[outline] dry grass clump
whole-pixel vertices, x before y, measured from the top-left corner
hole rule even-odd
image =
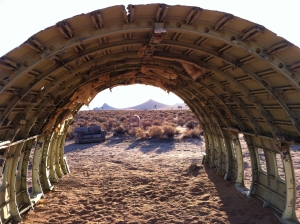
[[[148,131],[148,135],[149,137],[164,138],[172,138],[177,134],[179,134],[179,131],[174,127],[170,125],[164,125],[162,126],[154,126],[150,127]]]
[[[121,116],[119,119],[120,122],[124,122],[124,121],[128,120],[125,116]]]
[[[152,122],[149,120],[143,120],[145,121],[141,121],[141,127],[145,130],[147,130],[147,128],[152,126]]]
[[[185,127],[189,129],[193,129],[197,126],[197,122],[193,120],[189,120],[185,125]]]
[[[152,123],[153,126],[161,126],[162,122],[158,120],[154,120]]]
[[[158,126],[153,126],[151,127],[150,127],[148,131],[149,137],[161,137],[163,133],[163,131],[162,127]]]
[[[137,128],[130,128],[128,131],[128,135],[131,136],[136,136],[136,132]]]
[[[173,123],[169,122],[163,122],[163,124],[161,125],[166,126],[171,126],[175,128],[176,126],[177,128],[177,125]]]
[[[163,132],[163,136],[168,138],[172,138],[177,134],[179,133],[177,129],[176,131],[176,128],[172,126],[168,125],[164,125],[162,126]]]
[[[185,130],[181,137],[182,138],[201,138],[200,136],[201,132],[199,128],[195,128],[190,130],[189,129]]]
[[[105,130],[110,131],[109,124],[107,122],[103,122],[102,124],[101,122],[101,126],[103,130]]]
[[[112,130],[114,135],[122,135],[127,134],[125,133],[129,131],[125,129],[123,125],[120,125],[118,126]]]
[[[90,123],[89,126],[101,126],[101,123],[96,121],[94,121]]]
[[[119,126],[119,124],[116,119],[111,119],[113,118],[109,119],[107,123],[108,123],[110,129],[113,128],[117,128],[115,127]]]
[[[86,127],[88,125],[88,121],[86,121],[81,119],[77,121],[77,126],[80,127]]]
[[[146,136],[146,132],[141,128],[135,127],[128,130],[128,135],[134,137],[140,138],[144,138]]]
[[[136,130],[135,128],[136,136],[136,137],[140,138],[144,138],[145,137],[145,133],[144,130],[140,129],[142,128],[137,128]]]
[[[177,121],[177,125],[182,126],[185,124],[185,120],[181,118],[178,118]]]

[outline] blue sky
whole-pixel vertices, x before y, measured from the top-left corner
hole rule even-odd
[[[78,14],[85,13],[114,5],[142,4],[153,3],[152,1],[128,1],[112,0],[108,1],[92,0],[79,1],[69,0],[53,0],[49,1],[41,0],[0,0],[0,28],[1,32],[0,39],[0,56],[2,56],[14,48],[18,46],[34,34],[52,25],[61,20]],[[262,25],[300,47],[299,31],[300,15],[299,11],[300,5],[300,0],[254,0],[250,1],[234,0],[227,0],[193,1],[189,0],[181,1],[166,0],[161,2],[172,5],[181,4],[200,7],[206,9],[228,12],[234,15]],[[108,103],[112,106],[122,108],[135,105],[151,99],[171,105],[183,101],[171,93],[168,94],[162,90],[154,87],[135,85],[136,86],[120,87],[114,88],[112,91],[106,90],[98,94],[95,99],[91,102],[90,108],[102,106],[103,103]]]

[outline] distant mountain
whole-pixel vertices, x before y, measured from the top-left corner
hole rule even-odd
[[[155,110],[155,106],[154,108],[155,104],[157,109],[158,109],[168,106],[168,105],[161,103],[158,102],[151,99],[146,102],[139,105],[133,107],[125,108],[125,110],[146,110],[144,109],[149,110]]]
[[[185,103],[177,103],[173,105],[167,105],[164,107],[160,108],[160,110],[174,110],[178,109],[178,106],[181,106],[183,110],[184,109],[188,109],[188,108]]]
[[[104,103],[102,107],[97,107],[92,110],[155,110],[157,108],[159,110],[174,110],[178,109],[178,106],[182,106],[182,109],[187,109],[187,108],[184,103],[178,103],[173,105],[169,105],[158,102],[151,99],[146,102],[132,107],[120,109],[121,108],[115,108],[110,106],[106,103]],[[156,105],[156,108],[154,106]]]
[[[104,103],[102,107],[97,107],[92,110],[120,110],[117,108],[112,107],[105,103]]]

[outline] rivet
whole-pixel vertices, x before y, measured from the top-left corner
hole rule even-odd
[[[179,22],[177,22],[176,25],[177,28],[180,28],[181,27],[181,23]]]
[[[52,44],[49,48],[50,51],[54,51],[55,49],[55,48]]]

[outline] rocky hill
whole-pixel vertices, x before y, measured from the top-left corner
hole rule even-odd
[[[104,103],[102,107],[97,107],[92,110],[118,110],[118,108],[111,107],[111,106],[106,103]]]
[[[151,99],[146,102],[136,106],[127,108],[125,109],[134,110],[149,110],[158,109],[168,106],[168,105],[161,103],[158,102]]]
[[[184,103],[178,103],[173,105],[169,105],[158,102],[151,99],[143,103],[132,107],[126,108],[115,108],[110,106],[106,103],[104,103],[102,107],[97,107],[92,110],[157,110],[167,110],[178,109],[178,106],[182,106],[183,109],[186,109],[186,107]]]

